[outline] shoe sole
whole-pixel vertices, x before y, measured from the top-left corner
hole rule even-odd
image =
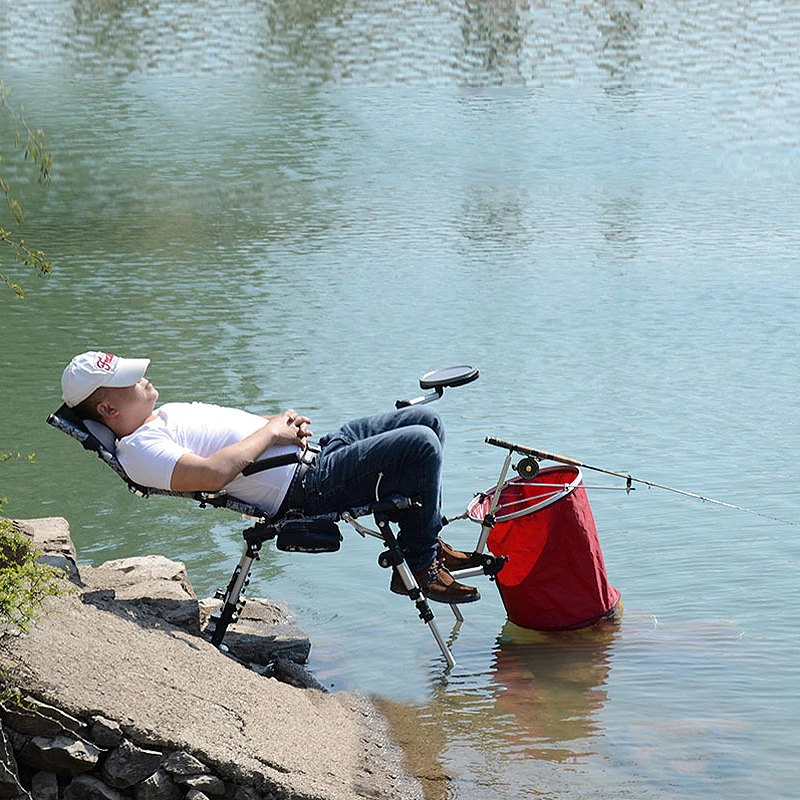
[[[445,560],[441,563],[450,573],[466,569],[480,568],[485,566],[484,559],[479,560],[466,560],[457,564],[453,563],[448,564]]]
[[[481,599],[480,595],[477,591],[474,595],[469,595],[461,597],[453,597],[447,598],[430,595],[426,595],[426,598],[430,601],[446,604],[463,604],[475,602]]]
[[[426,599],[430,601],[446,604],[463,604],[475,602],[481,599],[480,593],[476,591],[475,595],[468,595],[457,598],[448,598],[425,595]],[[390,586],[390,591],[395,594],[401,596],[409,596],[407,591],[404,587],[402,590],[394,588]]]

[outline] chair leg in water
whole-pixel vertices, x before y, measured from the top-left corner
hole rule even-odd
[[[420,619],[427,624],[446,661],[449,668],[455,667],[456,662],[451,650],[439,630],[427,599],[422,592],[400,549],[395,536],[391,529],[388,518],[381,514],[376,514],[375,519],[383,540],[388,549],[379,555],[378,561],[379,565],[385,568],[392,567],[396,570],[412,601],[415,605]]]

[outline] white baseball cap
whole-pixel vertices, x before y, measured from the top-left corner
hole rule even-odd
[[[62,374],[62,397],[67,406],[74,407],[87,398],[97,389],[103,386],[110,387],[122,387],[133,386],[143,377],[151,359],[128,359],[100,351],[88,351],[73,358]]]

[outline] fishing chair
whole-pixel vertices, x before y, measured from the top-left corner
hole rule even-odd
[[[116,440],[112,430],[95,421],[82,419],[65,404],[47,417],[48,424],[79,441],[85,449],[93,452],[125,482],[132,493],[144,498],[161,495],[189,498],[204,507],[224,508],[239,513],[253,524],[243,531],[244,551],[225,590],[219,590],[215,596],[222,601],[221,609],[212,616],[206,634],[215,646],[227,652],[223,642],[228,626],[237,621],[245,602],[244,590],[249,583],[250,572],[264,542],[274,539],[279,550],[290,552],[336,552],[342,539],[337,522],[346,521],[363,537],[370,536],[380,539],[386,547],[377,560],[381,567],[396,569],[420,618],[429,628],[449,667],[456,665],[451,650],[439,631],[432,611],[406,562],[391,526],[395,512],[412,506],[413,499],[398,496],[340,513],[312,517],[290,512],[281,517],[271,518],[264,510],[224,492],[177,492],[142,486],[129,479],[115,455]],[[413,400],[396,402],[397,407],[434,400],[441,396],[444,386],[454,386],[468,381],[444,370],[429,374],[435,378],[420,381],[421,388],[434,388],[434,393]],[[459,578],[483,574],[491,577],[502,568],[502,561],[485,554],[482,566],[454,573]],[[254,462],[242,472],[248,474],[288,464],[286,455]],[[377,530],[364,526],[357,519],[369,515],[374,518]],[[453,604],[452,609],[458,623],[464,620],[459,608]],[[296,461],[302,457],[289,456]]]

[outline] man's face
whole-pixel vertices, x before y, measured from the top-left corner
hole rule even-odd
[[[146,419],[153,411],[159,395],[157,390],[146,377],[142,377],[137,383],[131,386],[115,388],[107,387],[105,391],[107,402],[114,406],[121,414],[130,419],[141,418]]]

